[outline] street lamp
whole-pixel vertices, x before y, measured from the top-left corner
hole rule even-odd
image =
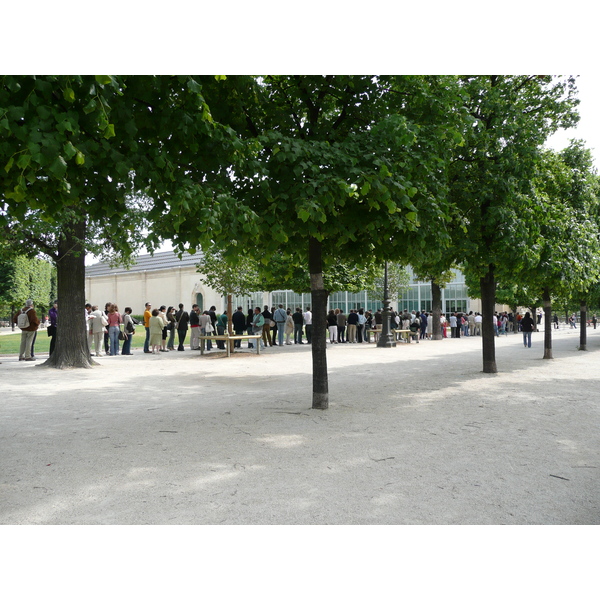
[[[377,347],[388,348],[396,347],[396,342],[391,332],[390,322],[391,316],[389,306],[390,304],[388,286],[388,262],[385,260],[384,271],[384,309],[382,315],[382,330],[379,339],[377,343]]]

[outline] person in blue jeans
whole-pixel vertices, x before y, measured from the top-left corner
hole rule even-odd
[[[525,315],[521,320],[520,324],[523,335],[523,341],[525,347],[531,348],[531,335],[534,329],[534,322],[528,311]]]
[[[280,347],[284,345],[284,339],[285,325],[287,318],[287,313],[282,304],[279,304],[277,310],[274,311],[273,316],[273,320],[276,322],[277,326],[278,343]]]

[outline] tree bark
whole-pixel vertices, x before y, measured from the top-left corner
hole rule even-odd
[[[495,286],[494,265],[489,265],[488,271],[484,277],[480,278],[480,283],[482,310],[482,321],[483,373],[497,373],[497,368],[495,358],[495,336],[493,322],[493,317],[495,306]]]
[[[313,392],[312,409],[328,409],[328,381],[326,347],[326,339],[327,325],[326,321],[328,292],[324,289],[322,259],[322,243],[311,236],[309,240],[309,267],[311,287],[312,315],[312,340]]]
[[[86,224],[84,220],[69,224],[64,228],[62,237],[58,245],[56,264],[57,270],[58,312],[57,334],[55,350],[49,358],[41,365],[60,369],[75,368],[89,368],[97,363],[91,359],[86,330],[85,303],[85,255],[83,244],[86,232]]]
[[[550,293],[548,288],[544,288],[542,295],[544,315],[544,325],[545,329],[544,336],[544,352],[543,359],[553,359],[552,346],[552,310]]]
[[[587,307],[585,301],[580,301],[580,339],[579,350],[583,351],[587,351]]]
[[[433,319],[432,326],[432,340],[442,340],[443,338],[440,321],[442,312],[442,299],[440,286],[432,279],[431,283],[432,295],[432,311],[431,318]]]

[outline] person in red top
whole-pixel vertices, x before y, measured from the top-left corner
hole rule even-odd
[[[21,342],[19,356],[19,360],[32,361],[36,360],[31,354],[33,340],[40,323],[39,319],[34,309],[34,305],[33,300],[28,299],[25,304],[24,308],[16,313],[13,320],[15,324],[19,325],[22,333],[21,338]],[[29,322],[27,326],[20,327],[19,322],[19,316],[23,314],[26,315]]]

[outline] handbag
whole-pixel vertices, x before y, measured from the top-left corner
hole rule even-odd
[[[120,330],[119,332],[118,339],[123,341],[128,339],[127,335],[124,331]]]
[[[214,329],[212,325],[212,322],[209,320],[206,324],[205,328],[205,332],[207,333],[211,333],[214,332]]]

